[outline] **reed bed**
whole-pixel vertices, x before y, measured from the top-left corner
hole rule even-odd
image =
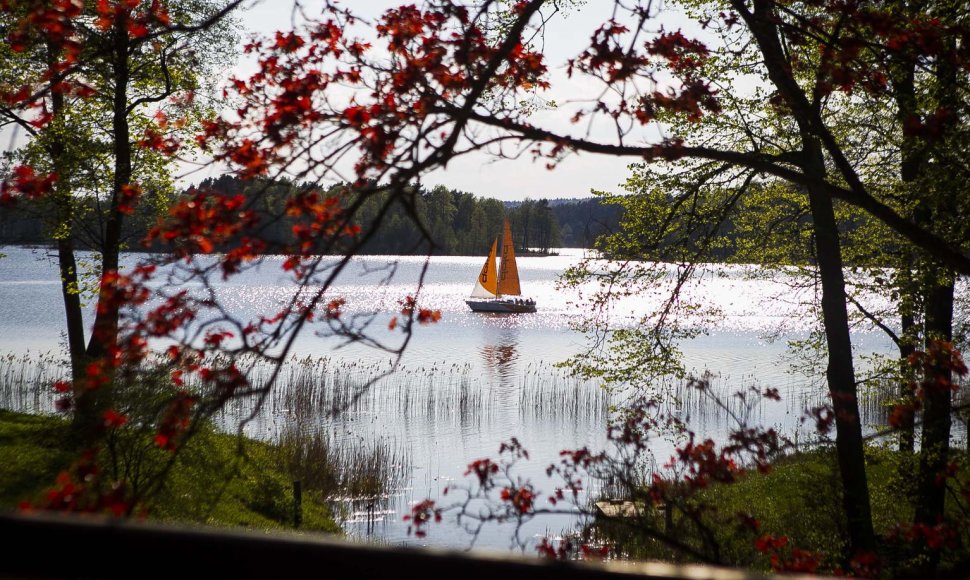
[[[669,395],[666,405],[683,420],[697,429],[713,426],[721,427],[732,426],[737,419],[749,423],[759,423],[764,417],[764,406],[766,399],[748,389],[756,384],[752,379],[742,378],[739,382],[716,374],[706,374],[701,380],[687,379],[674,382],[668,388]]]
[[[0,357],[0,408],[21,412],[37,414],[49,414],[55,412],[56,395],[52,387],[55,382],[66,378],[69,372],[66,362],[53,352],[33,354],[29,353],[21,355],[8,354]]]
[[[344,361],[326,358],[305,358],[288,363],[279,378],[267,411],[271,414],[290,418],[301,424],[339,417],[386,416],[398,419],[421,419],[434,420],[446,417],[455,419],[463,424],[478,423],[488,414],[490,390],[472,377],[472,367],[468,364],[438,364],[417,368],[399,367],[393,372],[390,362]],[[256,369],[257,378],[261,371]]]
[[[296,427],[290,427],[277,442],[288,472],[301,481],[304,489],[322,494],[327,499],[346,502],[363,500],[386,501],[392,493],[404,487],[411,477],[411,457],[406,449],[385,439],[369,442],[350,440],[338,440],[326,430],[302,430]]]
[[[493,383],[476,374],[469,363],[439,363],[418,367],[399,366],[392,374],[390,363],[349,361],[318,358],[292,361],[279,377],[269,409],[269,414],[290,417],[301,423],[318,421],[322,418],[371,416],[392,417],[396,420],[455,421],[464,426],[482,424],[499,408],[507,411],[510,405],[517,405],[521,417],[576,421],[580,420],[605,422],[610,410],[610,394],[593,382],[572,376],[551,364],[540,361],[529,363],[519,379],[515,395],[501,395]]]
[[[599,422],[605,424],[610,412],[611,398],[609,391],[594,381],[575,376],[563,370],[542,361],[529,363],[521,378],[518,403],[520,415],[524,418],[543,419],[543,418],[573,422]]]

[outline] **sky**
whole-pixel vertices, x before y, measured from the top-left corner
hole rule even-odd
[[[477,154],[454,160],[444,169],[428,174],[423,181],[426,186],[442,185],[481,196],[509,200],[520,200],[526,198],[576,198],[589,197],[592,190],[619,191],[630,173],[628,166],[631,160],[591,154],[571,155],[552,170],[547,169],[545,159],[534,162],[528,153],[517,160],[497,160],[484,154]],[[552,89],[541,96],[555,101],[562,106],[572,101],[597,98],[600,89],[588,82],[566,79],[565,62],[581,50],[594,28],[609,18],[613,2],[606,0],[587,0],[582,6],[572,9],[566,18],[561,18],[546,36],[544,50],[551,72]],[[250,33],[271,34],[277,30],[291,30],[294,21],[293,4],[287,0],[257,0],[246,5],[238,15],[242,28]],[[376,17],[388,8],[402,4],[405,0],[344,0],[343,5],[366,17]],[[576,132],[565,120],[570,114],[555,111],[537,116],[543,126]],[[662,25],[675,29],[687,24],[669,16]],[[313,14],[315,1],[307,0],[302,3],[308,13]],[[605,127],[593,127],[592,134],[603,131]],[[238,71],[245,71],[245,62],[236,66]],[[195,174],[193,182],[206,176]]]

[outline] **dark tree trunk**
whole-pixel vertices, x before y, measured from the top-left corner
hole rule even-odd
[[[948,461],[951,426],[951,393],[950,388],[937,388],[925,389],[923,404],[923,419],[919,473],[917,480],[917,496],[915,520],[919,524],[936,525],[943,516],[945,504],[945,480],[939,476],[945,473]],[[954,285],[952,281],[932,284],[926,296],[926,340],[952,340],[952,324]],[[952,379],[948,370],[944,379]],[[926,377],[930,382],[933,377]]]
[[[901,329],[899,349],[900,357],[900,381],[899,390],[900,404],[910,409],[915,402],[912,384],[913,372],[908,359],[915,351],[915,343],[913,339],[916,325],[913,314],[901,306]],[[898,450],[911,455],[915,450],[915,411],[909,411],[902,416],[901,421],[896,427],[899,433],[898,444]],[[907,290],[900,294],[902,295],[911,291]]]
[[[933,526],[944,517],[946,491],[944,474],[948,462],[952,412],[951,391],[948,387],[926,388],[923,403],[923,418],[915,522]],[[933,340],[952,341],[955,274],[931,263],[926,273],[925,318],[925,337],[928,347]],[[958,92],[958,63],[945,59],[938,59],[935,65],[936,85],[935,96],[938,109],[954,113],[963,107]],[[946,221],[959,215],[959,205],[954,196],[960,188],[952,183],[925,197],[929,210],[924,226],[929,230],[939,220]],[[935,150],[945,152],[953,134],[952,126],[947,128],[939,139],[931,142]],[[948,38],[948,53],[956,50],[955,40]],[[949,385],[951,372],[947,369],[943,377]],[[934,565],[938,560],[938,552],[930,558]],[[945,7],[944,12],[953,11],[954,7]],[[956,15],[948,14],[948,20]]]
[[[130,183],[132,175],[132,159],[127,106],[130,75],[128,56],[129,40],[124,20],[116,23],[113,49],[114,61],[113,66],[114,94],[112,127],[113,131],[114,177],[111,200],[102,241],[102,275],[117,271],[119,266],[123,213],[119,210],[122,188]],[[119,310],[100,296],[92,336],[87,348],[87,354],[91,357],[99,357],[116,345],[118,337]]]
[[[67,178],[69,171],[65,158],[65,149],[62,143],[56,140],[49,145],[49,151],[54,169],[60,178],[55,186],[54,199],[55,208],[54,227],[57,244],[57,250],[62,299],[65,310],[68,347],[71,364],[71,376],[74,384],[79,385],[82,377],[85,346],[83,314],[80,298],[80,290],[74,244],[73,222],[74,218],[72,194]],[[65,100],[62,92],[51,90],[51,117],[56,120],[62,119],[65,112]],[[57,49],[49,42],[47,48],[48,65],[52,66],[58,61]]]
[[[843,509],[846,516],[853,551],[872,550],[875,546],[861,425],[851,347],[840,241],[832,200],[823,193],[808,191],[813,221],[817,264],[822,290],[822,311],[828,357],[826,375],[835,416],[836,436],[836,451],[843,491]],[[806,139],[807,172],[824,173],[824,164],[817,143]]]
[[[903,273],[900,277],[900,291],[899,309],[901,321],[900,366],[900,404],[910,407],[915,403],[912,387],[912,370],[907,358],[915,352],[917,336],[915,325],[915,301],[914,293],[918,291],[910,273],[914,266],[915,257],[910,254],[904,257]],[[915,84],[916,61],[910,54],[903,52],[891,60],[893,97],[897,107],[896,117],[901,127],[919,112]],[[916,137],[904,132],[901,144],[900,178],[909,191],[910,195],[914,194],[926,154],[925,149]],[[902,422],[899,426],[899,449],[904,452],[913,453],[915,449],[915,412],[908,412],[902,418]]]
[[[69,177],[70,170],[64,144],[54,139],[50,144],[48,150],[54,170],[59,177],[54,189],[54,220],[53,227],[56,243],[61,294],[65,315],[68,350],[74,399],[76,405],[72,417],[73,440],[83,447],[88,441],[87,435],[93,431],[97,415],[88,407],[91,398],[86,396],[85,366],[86,359],[83,314],[74,242],[74,204]],[[51,113],[55,122],[59,122],[67,111],[63,92],[51,90]],[[47,44],[48,65],[53,66],[59,58],[58,49],[51,43]]]
[[[113,112],[112,125],[113,133],[114,175],[110,205],[101,242],[101,276],[118,271],[119,266],[123,215],[119,208],[123,186],[130,183],[132,175],[132,157],[127,109],[130,74],[128,57],[129,41],[126,22],[122,15],[115,22],[112,48],[113,62]],[[120,312],[116,301],[108,296],[103,286],[99,295],[93,329],[85,352],[89,359],[99,359],[118,346],[118,339]],[[76,416],[81,424],[80,440],[94,442],[100,435],[102,414],[113,405],[113,376],[109,376],[107,383],[95,389],[84,389],[78,399]]]
[[[872,551],[875,546],[861,426],[850,341],[841,249],[832,199],[817,187],[809,187],[808,192],[814,227],[817,263],[822,289],[822,311],[828,354],[826,373],[835,414],[836,450],[843,490],[843,509],[847,520],[850,548],[853,552]],[[802,143],[802,168],[805,174],[825,179],[825,164],[817,132],[821,124],[819,111],[809,100],[793,76],[791,63],[781,42],[775,3],[768,0],[755,0],[753,4],[737,1],[731,3],[747,24],[761,51],[769,78],[791,109],[793,120],[797,123]]]

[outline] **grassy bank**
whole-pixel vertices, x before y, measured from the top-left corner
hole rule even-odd
[[[224,526],[243,526],[258,529],[293,528],[292,475],[289,471],[286,450],[266,443],[250,440],[241,441],[235,436],[217,433],[210,430],[198,434],[182,452],[164,487],[147,507],[149,518],[164,521]],[[76,458],[69,440],[68,422],[59,417],[32,415],[0,410],[0,479],[0,508],[15,509],[22,501],[37,499]],[[341,530],[320,491],[311,489],[303,495],[303,529],[337,533]]]
[[[665,522],[661,511],[648,508],[644,517],[627,521],[600,521],[596,528],[601,539],[614,546],[625,556],[640,559],[691,560],[650,535],[657,531],[693,546],[703,546],[705,539],[718,546],[720,559],[726,564],[765,570],[770,569],[769,554],[758,551],[756,540],[765,535],[787,538],[783,554],[794,548],[821,555],[822,566],[830,570],[844,563],[839,559],[846,553],[848,536],[842,501],[841,486],[834,450],[825,447],[780,458],[766,474],[750,470],[732,484],[713,484],[685,503],[687,510],[675,508],[669,521]],[[881,446],[871,446],[866,449],[867,473],[875,531],[880,538],[878,552],[881,560],[889,571],[913,570],[927,555],[917,544],[903,536],[893,540],[894,531],[911,523],[914,516],[915,474],[918,470],[918,457]],[[962,530],[951,546],[944,547],[939,553],[942,571],[965,565],[970,561],[970,530]],[[966,470],[970,460],[966,451],[951,448],[951,459],[959,468],[961,484],[966,478]],[[961,521],[958,502],[950,499],[947,506],[956,521]],[[748,514],[758,522],[756,529],[750,525],[737,514]]]

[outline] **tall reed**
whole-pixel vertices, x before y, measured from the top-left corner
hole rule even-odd
[[[0,408],[21,412],[40,414],[54,413],[56,396],[52,387],[55,382],[64,379],[68,373],[67,364],[58,355],[48,351],[44,353],[26,353],[21,355],[9,354],[0,356]]]

